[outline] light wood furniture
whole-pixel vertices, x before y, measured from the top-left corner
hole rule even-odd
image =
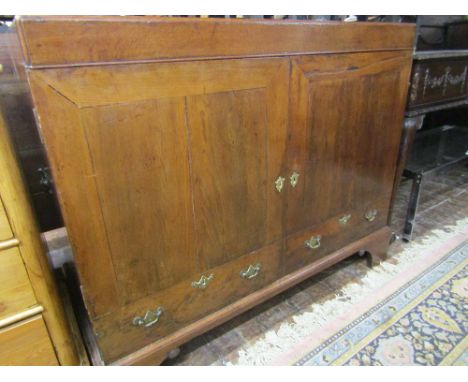
[[[354,23],[277,22],[253,20],[174,19],[146,17],[24,17],[18,23],[30,85],[74,253],[81,289],[102,364],[159,364],[173,348],[358,251],[368,251],[376,262],[385,256],[391,234],[387,221],[390,207],[411,62],[414,33],[413,25]]]
[[[7,132],[0,114],[0,289],[0,365],[74,365],[79,363],[57,290],[45,255],[36,225]]]

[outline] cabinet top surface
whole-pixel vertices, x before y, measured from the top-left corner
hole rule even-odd
[[[291,20],[174,18],[151,16],[22,16],[16,20],[26,66],[33,68],[61,66],[71,66],[108,63],[207,59],[284,56],[302,54],[317,54],[393,50],[411,50],[413,47],[415,28],[414,24],[378,23],[360,23],[326,22]]]

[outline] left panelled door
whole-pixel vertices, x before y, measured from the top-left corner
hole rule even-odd
[[[280,242],[282,235],[282,193],[275,188],[275,181],[282,173],[287,130],[288,108],[288,61],[283,59],[247,59],[238,60],[137,64],[37,70],[30,71],[31,86],[40,118],[47,150],[59,192],[61,205],[72,243],[86,305],[96,326],[104,358],[109,361],[135,350],[184,324],[171,309],[184,309],[184,320],[190,322],[192,316],[186,306],[193,299],[190,283],[218,266],[221,276],[228,273],[223,267],[251,253],[260,252]],[[149,331],[132,325],[131,317],[157,306],[161,300],[167,300],[166,316],[174,318],[172,323],[161,321],[155,330]],[[194,307],[210,312],[230,302],[230,288],[223,288],[217,295]],[[124,332],[126,341],[113,340]],[[200,317],[199,311],[192,318]]]

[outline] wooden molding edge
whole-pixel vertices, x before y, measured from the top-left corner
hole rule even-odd
[[[3,250],[9,249],[17,246],[20,244],[19,240],[16,238],[10,238],[12,239],[5,240],[0,242],[0,251]]]
[[[16,20],[26,66],[33,68],[127,62],[144,62],[148,60],[181,60],[287,56],[296,54],[341,53],[353,51],[414,50],[415,25],[406,23],[371,23],[359,22],[355,23],[306,21],[302,20],[215,19],[117,16],[21,16]],[[374,38],[365,39],[360,36],[372,34]]]
[[[23,311],[7,317],[2,319],[0,319],[0,329],[16,323],[18,322],[34,316],[38,314],[43,312],[43,310],[44,310],[42,306],[38,305]]]

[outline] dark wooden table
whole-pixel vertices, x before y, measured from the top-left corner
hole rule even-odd
[[[468,105],[468,50],[438,50],[434,51],[420,51],[414,53],[410,87],[400,148],[400,155],[398,169],[399,173],[409,177],[414,181],[408,207],[406,220],[403,232],[403,240],[411,240],[416,214],[422,180],[442,168],[465,159],[465,153],[468,147],[459,153],[457,148],[453,153],[444,141],[447,136],[451,137],[456,133],[464,130],[451,130],[444,126],[433,132],[431,144],[429,150],[435,150],[432,159],[422,167],[417,167],[419,154],[427,158],[431,157],[423,146],[425,141],[422,136],[420,143],[415,144],[414,148],[417,152],[412,153],[416,133],[422,126],[425,115],[431,112]],[[443,155],[447,156],[447,160],[443,160]]]

